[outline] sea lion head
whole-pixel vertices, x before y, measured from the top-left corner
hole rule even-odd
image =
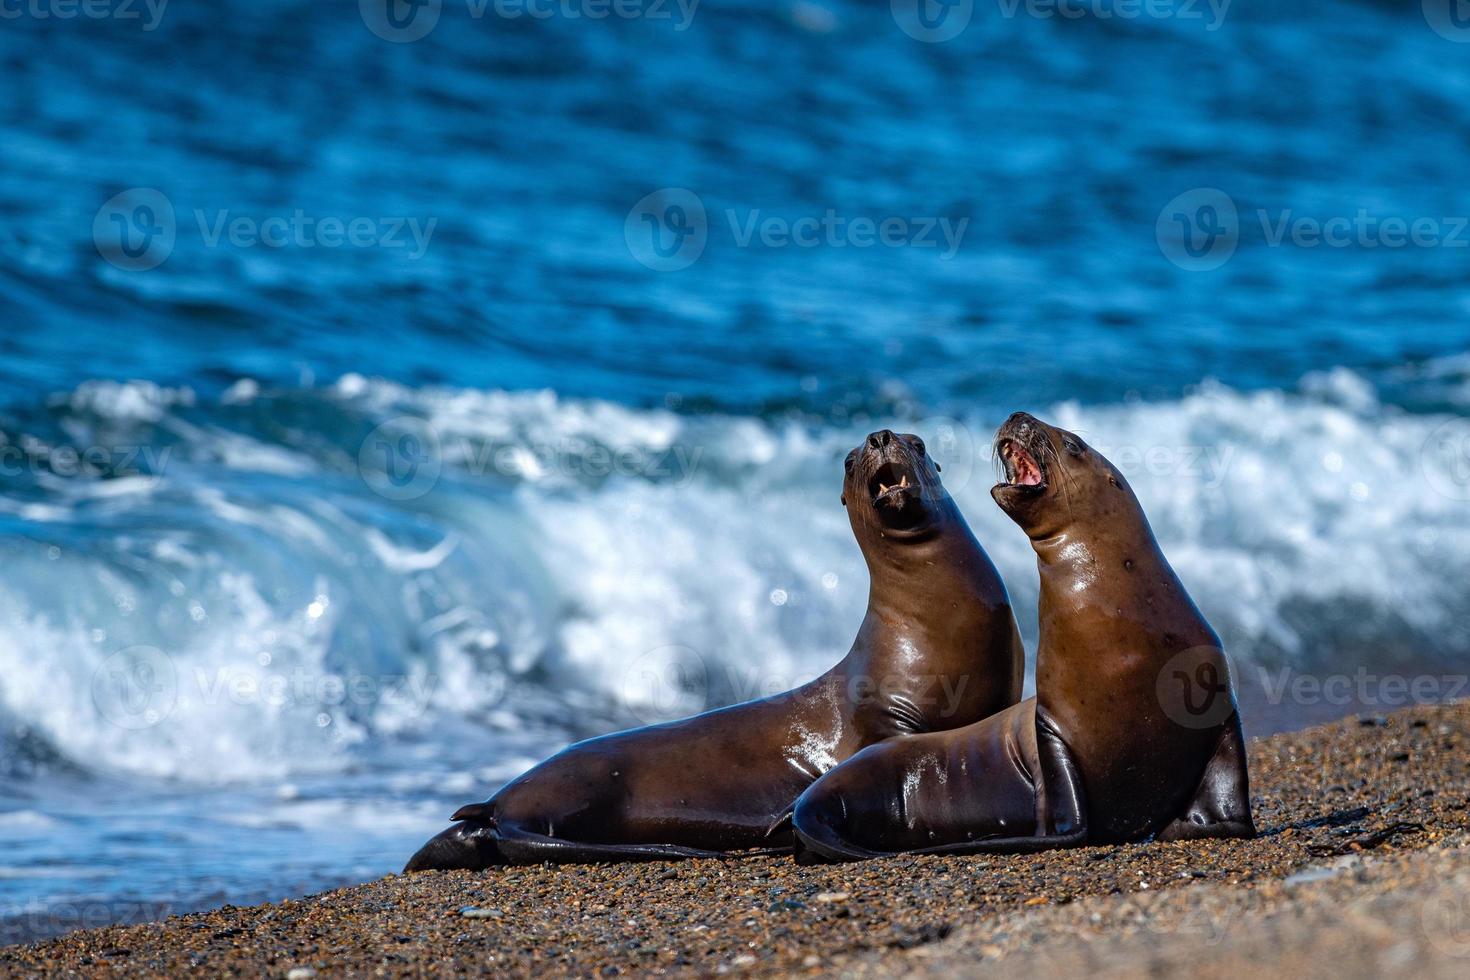
[[[872,433],[846,457],[842,500],[859,543],[864,546],[879,540],[914,542],[928,539],[937,534],[954,506],[939,477],[939,467],[927,453],[923,440],[919,436],[883,429]]]
[[[1053,537],[1074,527],[1121,519],[1139,509],[1127,480],[1115,466],[1074,433],[1048,424],[1023,411],[1012,414],[996,433],[995,455],[1003,470],[1003,480],[991,489],[993,500],[1034,540]]]

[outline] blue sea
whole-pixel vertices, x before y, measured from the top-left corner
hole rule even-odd
[[[620,4],[346,0],[68,4],[30,0],[0,5],[0,303],[0,940],[300,894],[393,872],[449,815],[573,739],[788,688],[844,654],[866,605],[866,574],[838,500],[842,455],[871,428],[920,431],[944,461],[947,484],[1004,574],[1034,650],[1036,585],[1029,544],[990,502],[990,433],[1015,408],[1076,428],[1126,470],[1174,567],[1227,643],[1253,734],[1459,695],[1470,660],[1470,202],[1470,24],[1420,2],[1264,0],[1160,4],[986,0],[714,0]]]

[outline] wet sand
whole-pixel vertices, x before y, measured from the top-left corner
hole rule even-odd
[[[903,858],[855,865],[801,868],[783,857],[611,866],[535,867],[397,876],[300,900],[170,918],[162,923],[81,931],[48,942],[0,948],[0,970],[10,974],[295,976],[460,974],[609,976],[652,973],[959,974],[1351,977],[1470,975],[1470,703],[1358,718],[1251,742],[1250,755],[1258,839],[1090,848],[1021,857]]]

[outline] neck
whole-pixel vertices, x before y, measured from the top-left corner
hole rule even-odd
[[[975,617],[987,616],[996,598],[992,593],[999,577],[962,518],[953,513],[940,522],[940,530],[923,540],[876,544],[863,550],[871,581],[866,618],[875,624],[892,624],[908,633],[923,635],[927,623],[953,623],[956,608],[972,610]]]

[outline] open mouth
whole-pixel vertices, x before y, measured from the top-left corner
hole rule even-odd
[[[1028,488],[1034,493],[1045,489],[1046,483],[1044,471],[1036,456],[1016,439],[1007,437],[1001,439],[997,446],[997,453],[1005,469],[1006,485],[1011,487]]]
[[[925,516],[921,500],[921,490],[915,470],[900,461],[885,461],[877,468],[869,479],[868,487],[873,505],[887,526],[899,529],[907,529],[917,526]]]

